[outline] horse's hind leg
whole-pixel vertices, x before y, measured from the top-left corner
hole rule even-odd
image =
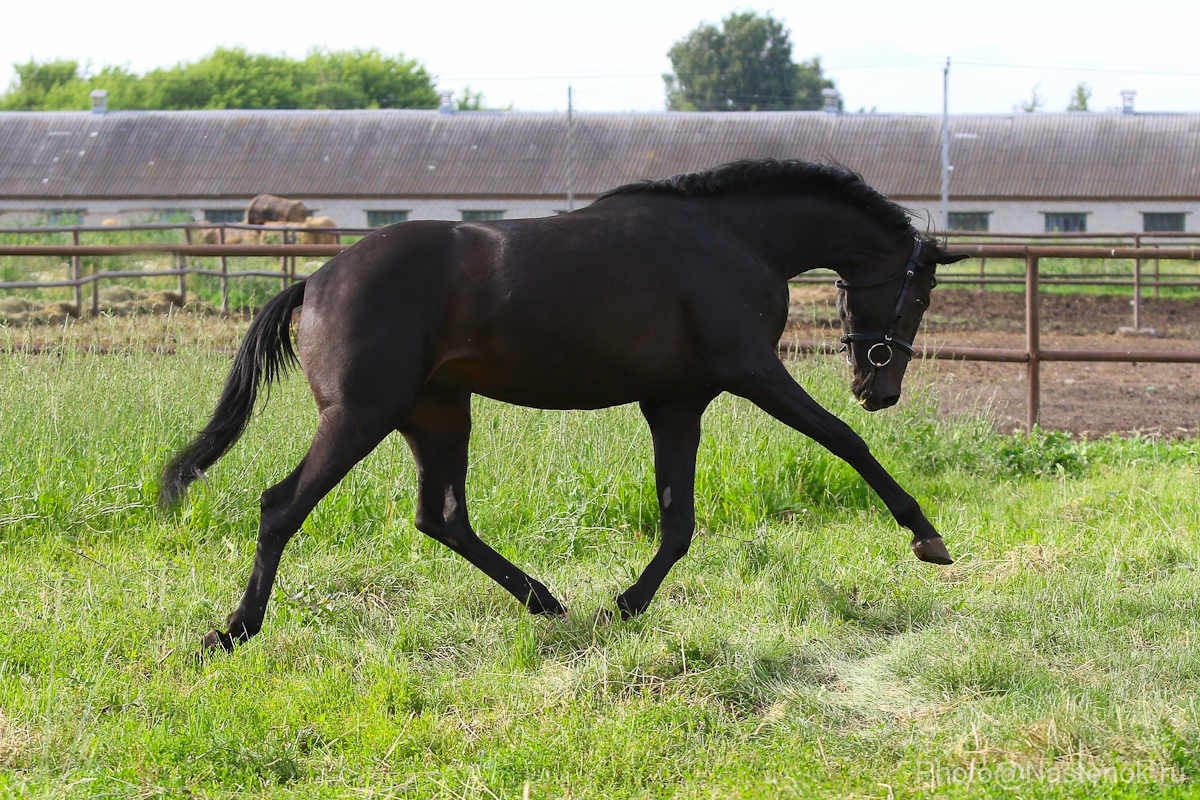
[[[227,632],[211,631],[204,639],[206,648],[231,650],[237,642],[244,642],[260,631],[281,557],[286,545],[321,498],[340,482],[353,466],[375,448],[390,431],[392,420],[376,418],[360,409],[331,406],[322,411],[314,439],[303,459],[287,478],[264,492],[261,497],[261,518],[254,563],[243,597],[227,620]]]
[[[543,584],[529,576],[490,547],[479,538],[469,523],[465,495],[465,480],[468,463],[468,444],[471,425],[469,392],[429,385],[425,388],[414,411],[399,429],[406,439],[414,455],[419,477],[418,502],[415,524],[419,530],[450,548],[486,574],[535,614],[565,614],[565,609]]]
[[[645,610],[673,565],[688,552],[695,527],[694,500],[694,476],[701,430],[700,420],[712,397],[706,396],[669,403],[641,403],[641,410],[651,429],[655,463],[656,493],[661,513],[661,541],[658,551],[634,584],[615,600],[623,619],[635,616]]]

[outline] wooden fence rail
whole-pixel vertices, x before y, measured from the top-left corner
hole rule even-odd
[[[99,315],[99,284],[101,280],[179,276],[179,294],[186,300],[188,275],[212,276],[220,279],[221,309],[228,312],[228,280],[252,277],[279,278],[283,287],[307,276],[296,271],[295,261],[296,257],[331,257],[345,250],[348,245],[328,244],[210,244],[131,243],[111,245],[0,245],[0,256],[57,257],[70,255],[72,265],[72,278],[58,281],[20,281],[0,282],[0,290],[75,287],[76,306],[82,310],[82,286],[92,284],[91,315]],[[174,255],[179,259],[177,268],[161,270],[100,270],[87,275],[81,275],[80,257],[139,255],[145,254]],[[275,257],[281,258],[280,270],[229,270],[227,259],[231,257]],[[219,258],[220,269],[214,270],[189,266],[186,260],[188,256]]]

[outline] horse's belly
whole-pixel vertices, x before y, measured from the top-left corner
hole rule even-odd
[[[679,363],[672,368],[661,368],[653,359],[643,361],[599,359],[584,354],[575,358],[544,357],[533,361],[513,360],[452,359],[442,364],[430,377],[430,382],[460,388],[505,402],[529,407],[553,409],[589,409],[604,408],[670,394],[684,393],[697,383],[696,370],[691,367],[681,370]]]

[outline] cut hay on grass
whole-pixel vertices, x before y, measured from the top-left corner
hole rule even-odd
[[[117,286],[101,290],[99,309],[102,316],[168,315],[182,311],[202,315],[221,315],[220,310],[201,302],[193,301],[185,304],[184,298],[177,291],[154,291],[133,289]],[[61,326],[69,322],[82,321],[89,318],[82,317],[80,309],[73,304],[59,301],[40,307],[36,304],[21,298],[4,298],[0,303],[0,326],[15,328],[34,326]]]

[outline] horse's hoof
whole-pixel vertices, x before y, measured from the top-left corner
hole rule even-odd
[[[948,565],[954,563],[945,546],[943,540],[940,536],[934,536],[929,538],[914,540],[911,544],[912,549],[917,558],[922,561],[940,565]]]
[[[203,654],[211,654],[219,652],[232,652],[234,648],[234,639],[230,634],[221,632],[213,629],[203,638]]]
[[[535,598],[531,598],[526,606],[528,611],[532,614],[539,615],[566,616],[567,612],[565,607],[551,597],[548,602],[544,602],[540,601]]]

